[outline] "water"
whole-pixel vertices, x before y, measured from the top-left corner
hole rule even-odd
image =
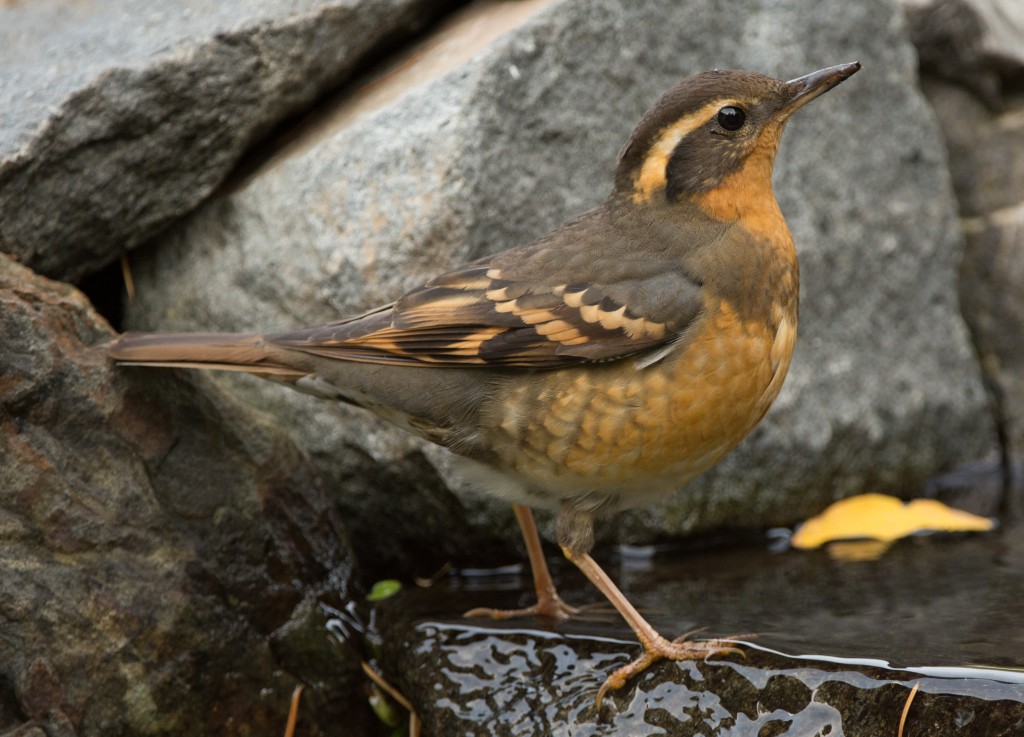
[[[586,617],[546,628],[533,621],[497,623],[460,619],[459,613],[475,606],[515,607],[530,603],[529,575],[452,577],[428,589],[406,592],[387,615],[409,647],[386,657],[394,674],[420,709],[430,734],[463,734],[487,724],[479,734],[666,735],[894,735],[912,683],[920,687],[908,715],[908,734],[1024,735],[1024,528],[1012,524],[991,535],[905,539],[875,561],[835,561],[825,551],[769,553],[766,546],[617,558],[603,562],[631,599],[663,634],[670,637],[704,625],[707,636],[756,633],[743,658],[727,657],[710,662],[657,665],[610,699],[600,717],[594,710],[594,695],[608,672],[636,655],[638,648],[628,628],[606,607],[588,611]],[[558,565],[554,571],[564,598],[574,604],[600,601],[599,595],[569,565]],[[925,723],[943,726],[939,732],[919,731]]]

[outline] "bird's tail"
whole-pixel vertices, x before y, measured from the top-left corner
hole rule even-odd
[[[108,355],[122,365],[193,368],[239,371],[272,377],[297,377],[306,374],[275,359],[274,351],[268,348],[263,337],[257,334],[203,333],[125,333],[107,347]]]

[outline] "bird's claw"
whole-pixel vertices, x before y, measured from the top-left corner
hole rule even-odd
[[[485,607],[474,608],[464,613],[463,618],[488,618],[496,620],[503,620],[532,617],[557,622],[565,621],[579,614],[581,610],[565,603],[556,593],[548,597],[539,598],[535,605],[519,609],[500,609]]]
[[[660,636],[649,642],[643,642],[644,652],[635,660],[617,669],[610,674],[600,688],[595,699],[596,712],[600,714],[604,697],[608,692],[620,689],[632,678],[641,673],[655,663],[663,659],[678,661],[683,660],[703,660],[717,655],[738,654],[745,657],[744,653],[738,646],[738,641],[732,638],[695,641],[687,639],[694,633],[690,632],[670,641]]]

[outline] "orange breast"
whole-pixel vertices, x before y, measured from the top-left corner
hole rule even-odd
[[[505,398],[493,446],[506,466],[534,488],[562,497],[592,492],[622,496],[622,506],[631,506],[629,501],[674,490],[721,459],[761,420],[780,390],[792,354],[796,321],[795,309],[788,310],[776,331],[761,323],[745,322],[724,302],[713,306],[694,338],[653,365],[638,369],[635,359],[534,375],[535,382],[521,384]]]

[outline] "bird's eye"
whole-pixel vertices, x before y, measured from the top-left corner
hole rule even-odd
[[[727,131],[737,131],[743,126],[746,120],[746,114],[741,108],[733,106],[725,106],[718,112],[717,121],[719,126]]]

